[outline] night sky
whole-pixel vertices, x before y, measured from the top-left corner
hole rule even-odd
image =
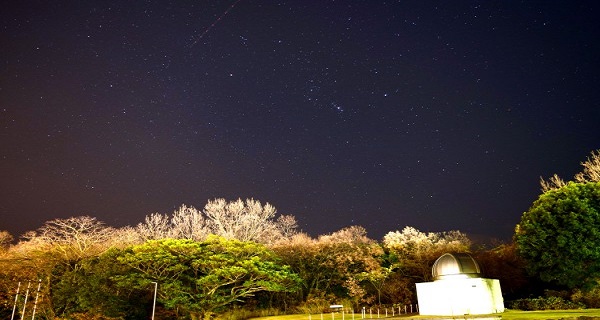
[[[350,225],[362,225],[373,239],[408,225],[423,231],[460,230],[476,238],[493,237],[509,241],[520,218],[540,193],[539,178],[557,173],[566,180],[572,178],[591,151],[600,148],[600,3],[593,1],[274,1],[252,0],[204,1],[7,1],[0,11],[0,228],[16,236],[41,226],[47,220],[83,215],[94,216],[112,226],[136,225],[152,212],[170,213],[182,204],[202,208],[210,198],[254,198],[274,205],[279,213],[295,215],[302,230],[314,236],[335,231]]]

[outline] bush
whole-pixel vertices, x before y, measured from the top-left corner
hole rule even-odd
[[[283,314],[280,310],[274,308],[262,309],[252,309],[236,308],[232,308],[216,316],[216,319],[229,320],[242,320],[246,319],[264,317],[271,316],[275,316]]]
[[[575,302],[583,303],[589,308],[600,308],[600,288],[595,288],[590,290],[584,291],[578,289],[574,290],[573,294],[571,296],[571,300]]]
[[[298,310],[302,313],[313,314],[318,314],[323,312],[329,309],[329,307],[333,302],[339,300],[336,296],[332,294],[325,294],[324,292],[315,290],[315,293],[309,295],[304,303],[298,306]]]
[[[547,297],[529,298],[514,300],[508,303],[509,309],[515,309],[527,311],[544,310],[557,310],[580,309],[584,309],[585,305],[580,302],[575,302],[563,299],[563,298],[555,296],[551,296]]]
[[[121,317],[116,317],[118,318],[104,316],[104,315],[88,313],[75,313],[71,315],[70,315],[68,319],[77,320],[119,320],[124,319]]]

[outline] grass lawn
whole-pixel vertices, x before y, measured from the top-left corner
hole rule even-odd
[[[381,316],[380,319],[429,319],[433,320],[450,319],[495,319],[510,320],[533,319],[543,320],[546,319],[553,319],[574,320],[579,319],[584,320],[600,319],[600,309],[582,309],[580,310],[558,310],[536,311],[528,311],[508,310],[503,313],[484,316],[458,316],[438,317],[414,315],[406,315],[391,317],[387,317]],[[300,314],[253,318],[255,320],[343,320],[361,320],[360,313],[354,314],[346,314],[342,317],[342,313],[335,313],[334,315],[330,314],[318,314],[314,315]],[[378,319],[374,314],[373,319]]]
[[[527,311],[509,310],[501,314],[501,319],[519,320],[524,319],[577,319],[581,317],[587,320],[596,319],[600,319],[600,309],[581,309],[579,310],[557,310],[535,311]]]

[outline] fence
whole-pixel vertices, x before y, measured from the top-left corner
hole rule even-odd
[[[368,319],[372,319],[392,317],[408,314],[418,313],[418,304],[410,304],[410,305],[383,307],[364,307],[357,312],[350,308],[346,308],[336,305],[330,313],[320,313],[320,315],[308,315],[308,320],[345,320]]]
[[[20,319],[25,319],[27,307],[28,299],[30,299],[30,294],[35,293],[35,299],[33,303],[33,308],[31,314],[31,320],[34,320],[37,308],[38,300],[40,292],[41,286],[41,278],[38,282],[37,289],[35,292],[35,283],[33,288],[31,285],[33,281],[29,281],[23,298],[22,308],[20,304],[21,302],[19,298],[21,287],[21,282],[18,282],[16,293],[11,316],[11,320],[17,319],[15,318],[20,316]],[[17,310],[17,307],[21,307],[20,314],[16,314]]]

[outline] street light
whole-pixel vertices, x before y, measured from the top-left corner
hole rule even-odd
[[[154,320],[155,310],[156,301],[157,293],[157,282],[150,282],[154,284],[154,295],[153,304],[152,315],[151,319]]]

